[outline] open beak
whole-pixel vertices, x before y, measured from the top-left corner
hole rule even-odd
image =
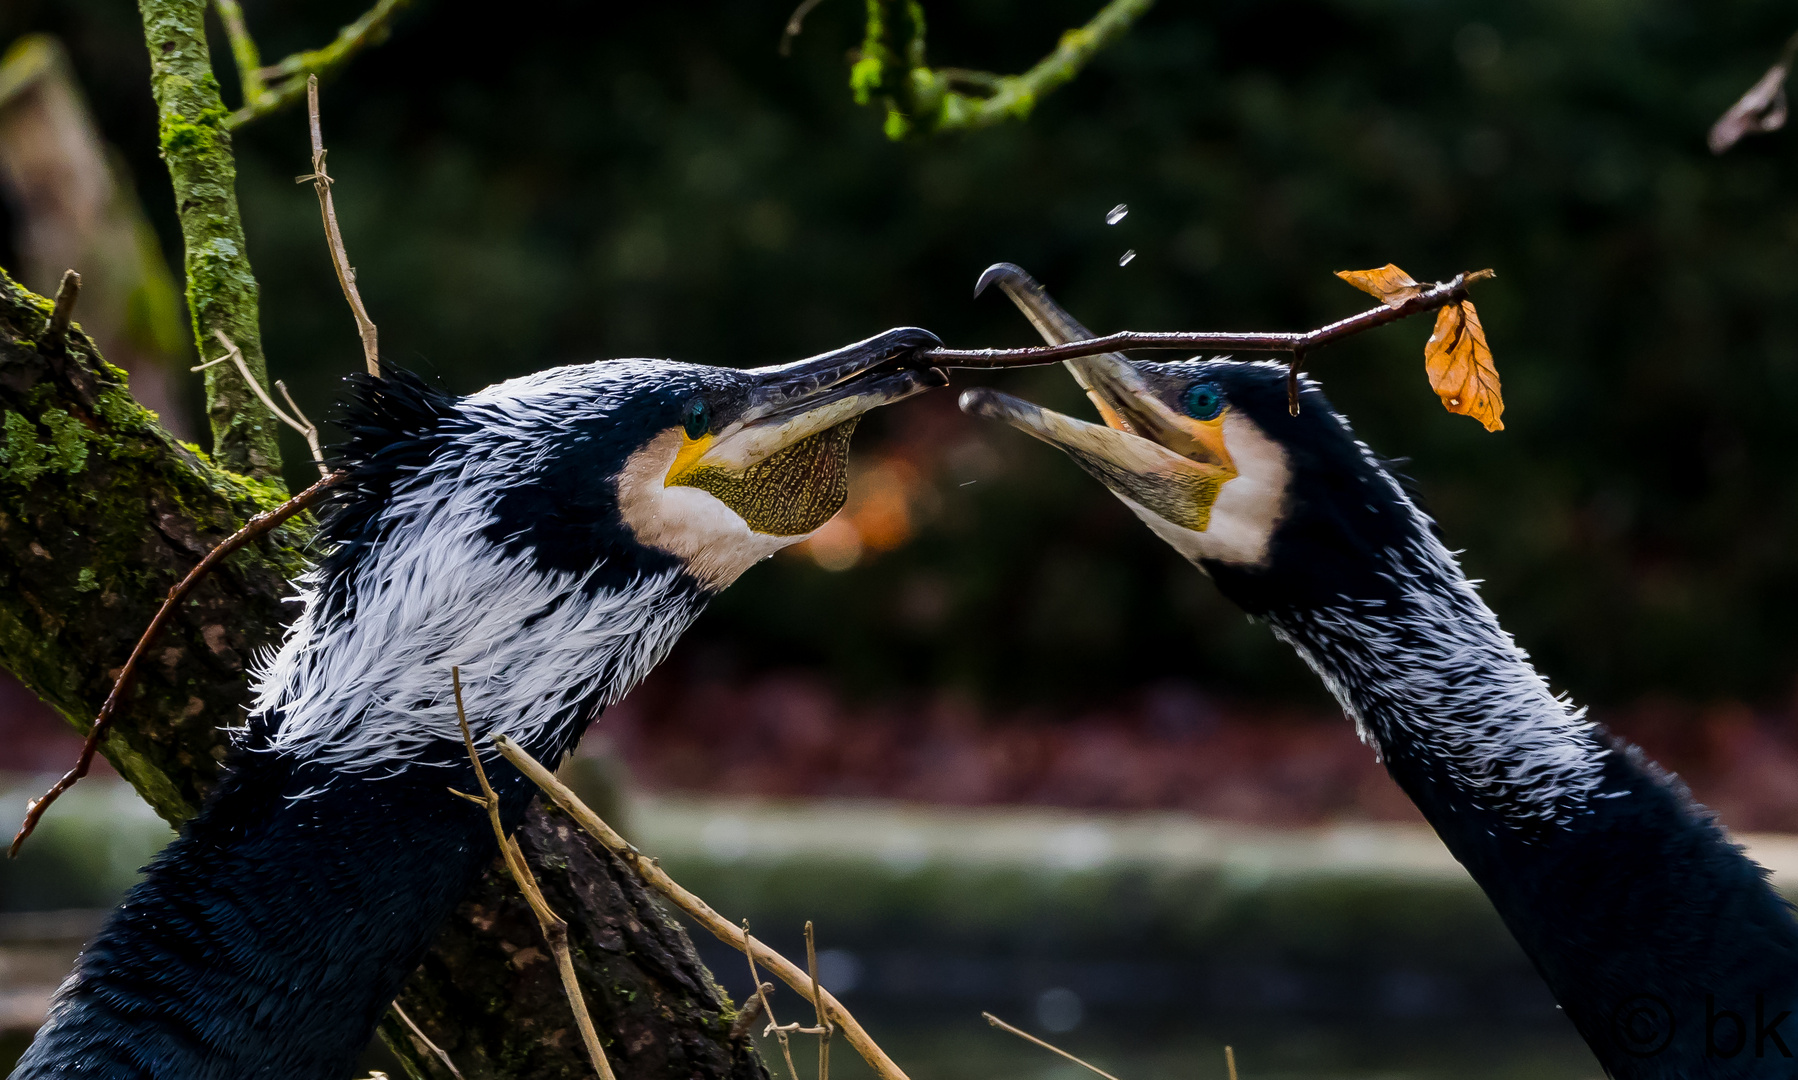
[[[1221,423],[1196,421],[1168,405],[1135,365],[1116,352],[1065,361],[1098,410],[1106,426],[1087,423],[984,387],[968,390],[959,398],[963,411],[1002,421],[1058,447],[1118,495],[1184,528],[1202,532],[1208,527],[1211,508],[1223,484],[1237,475],[1225,445]],[[1014,264],[1000,263],[984,272],[976,288],[977,295],[994,283],[1000,286],[1051,345],[1088,339],[1094,336],[1055,302],[1031,276]]]
[[[900,328],[807,360],[747,371],[752,380],[745,408],[719,430],[684,439],[666,474],[664,485],[693,487],[709,492],[736,512],[755,532],[775,536],[802,536],[820,527],[842,507],[847,497],[847,454],[858,418],[867,411],[949,382],[945,372],[914,360],[919,351],[941,345],[933,333],[917,328]]]
[[[683,471],[708,467],[741,471],[816,436],[836,431],[870,410],[949,383],[943,370],[911,361],[916,353],[942,344],[933,333],[919,328],[907,327],[890,330],[854,344],[803,361],[748,370],[754,381],[747,406],[733,422],[686,448],[670,473],[670,483]],[[845,445],[850,431],[839,433]]]

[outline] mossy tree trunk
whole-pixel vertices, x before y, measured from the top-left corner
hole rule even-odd
[[[106,365],[77,326],[59,351],[40,348],[52,306],[0,273],[0,653],[0,663],[84,732],[141,631],[169,590],[213,545],[285,495],[279,484],[234,474],[170,437],[128,393],[123,372]],[[561,821],[537,806],[521,838],[547,894],[570,924],[586,994],[619,1076],[631,1080],[677,1076],[749,1079],[763,1075],[751,1048],[727,1039],[732,1009],[695,956],[684,932],[614,859],[586,845]],[[311,521],[296,519],[230,558],[190,596],[150,653],[102,751],[163,816],[177,825],[193,814],[218,774],[228,744],[221,730],[241,723],[247,696],[247,665],[256,651],[276,643],[291,612],[289,580],[308,563]],[[550,964],[542,961],[542,939],[510,880],[496,868],[470,893],[404,992],[413,1019],[453,1055],[467,1080],[591,1075]],[[390,1018],[385,1032],[411,1072],[445,1078],[450,1074]]]
[[[151,82],[157,108],[160,149],[171,175],[183,236],[187,298],[199,355],[211,358],[225,353],[214,332],[222,332],[241,350],[251,374],[266,385],[267,377],[260,333],[258,287],[250,263],[235,193],[235,165],[225,108],[213,70],[206,34],[206,0],[139,0],[152,71]],[[232,364],[222,364],[206,370],[207,412],[214,440],[213,455],[222,465],[256,477],[279,479],[281,465],[275,420]]]

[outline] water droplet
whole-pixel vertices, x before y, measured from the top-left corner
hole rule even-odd
[[[1120,203],[1107,213],[1105,220],[1108,225],[1117,225],[1128,215],[1129,209],[1127,205]]]
[[[1127,266],[1136,257],[1136,253],[1133,249],[1125,252],[1119,261],[1119,267]]]

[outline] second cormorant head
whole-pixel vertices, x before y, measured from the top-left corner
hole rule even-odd
[[[1118,496],[1156,533],[1207,572],[1227,597],[1266,622],[1317,672],[1410,798],[1488,896],[1608,1075],[1623,1080],[1792,1077],[1798,1043],[1798,919],[1764,874],[1673,778],[1555,694],[1502,627],[1421,509],[1313,385],[1305,384],[1296,417],[1288,409],[1285,365],[1220,361],[1136,363],[1114,354],[1068,362],[1105,422],[1088,424],[987,389],[963,394],[964,409],[1005,421],[1063,449]],[[1004,264],[989,271],[1052,343],[1090,337],[1021,270]]]
[[[302,581],[305,609],[257,678],[257,697],[226,772],[199,814],[161,854],[80,959],[13,1077],[342,1080],[446,916],[498,851],[484,812],[445,789],[475,790],[457,721],[450,671],[460,667],[471,722],[481,743],[502,732],[545,762],[557,762],[601,708],[623,695],[656,664],[711,598],[755,562],[815,531],[844,504],[849,437],[863,412],[947,380],[911,357],[935,337],[905,328],[793,365],[742,371],[645,359],[562,367],[457,398],[406,375],[362,381],[346,422],[350,435],[339,465],[350,473],[323,513],[324,561]],[[507,829],[520,822],[533,790],[506,762],[489,765]]]

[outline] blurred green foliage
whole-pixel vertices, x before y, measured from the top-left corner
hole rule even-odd
[[[1421,373],[1422,320],[1321,353],[1312,366],[1369,443],[1407,466],[1501,616],[1559,685],[1602,705],[1649,693],[1784,700],[1798,647],[1798,498],[1790,420],[1798,395],[1798,193],[1793,135],[1754,139],[1718,160],[1704,150],[1706,126],[1761,74],[1795,21],[1788,4],[1657,0],[1244,0],[1162,5],[1023,122],[963,137],[893,145],[850,98],[846,57],[861,39],[863,6],[841,0],[814,11],[788,60],[775,50],[793,0],[732,0],[674,5],[493,4],[437,0],[324,87],[325,126],[341,221],[387,355],[465,389],[557,362],[642,353],[742,365],[797,358],[896,324],[925,324],[958,345],[1026,343],[1031,335],[1001,298],[969,301],[974,276],[993,260],[1021,262],[1095,329],[1302,329],[1365,307],[1330,271],[1396,262],[1420,277],[1496,267],[1478,302],[1505,379],[1507,431],[1494,437],[1438,408]],[[1314,680],[1100,490],[1047,449],[960,418],[946,394],[891,409],[864,428],[864,461],[904,452],[925,476],[915,538],[836,574],[791,556],[747,574],[694,630],[676,664],[826,667],[859,693],[951,685],[994,700],[1104,700],[1124,687],[1178,675],[1221,691],[1316,699]],[[272,368],[316,414],[360,357],[319,233],[301,116],[290,112],[239,131],[240,184]],[[171,252],[175,235],[132,5],[92,0],[13,0],[0,35],[45,28],[66,36],[110,135],[126,153]],[[973,0],[931,7],[932,63],[1021,71],[1092,13],[1093,0]],[[319,43],[359,12],[359,0],[250,0],[246,13],[268,56]],[[1048,404],[1079,406],[1066,377],[1042,371],[1012,381]]]

